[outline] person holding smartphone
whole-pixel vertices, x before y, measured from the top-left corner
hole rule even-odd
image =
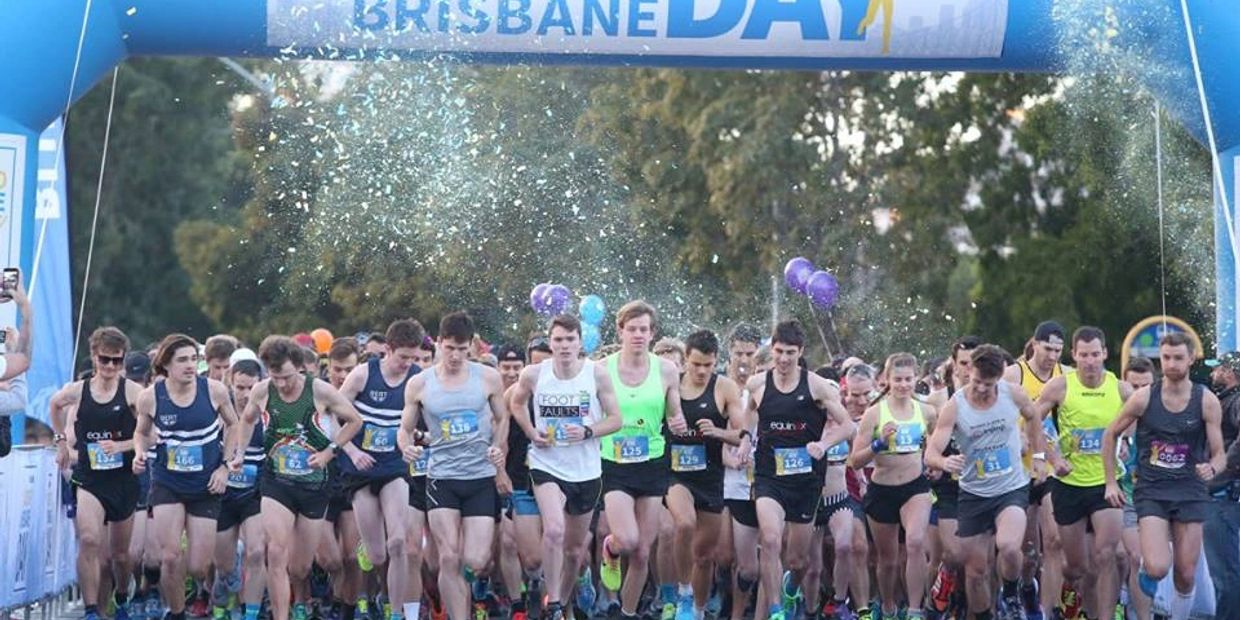
[[[0,381],[6,381],[23,373],[29,368],[32,356],[33,330],[33,311],[28,297],[21,284],[19,271],[14,268],[5,268],[0,279],[0,304],[15,301],[22,320],[20,332],[8,327],[0,332],[0,343],[4,343],[5,351],[0,357]]]

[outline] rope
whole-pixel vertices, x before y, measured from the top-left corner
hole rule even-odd
[[[81,57],[88,25],[92,0],[86,0],[75,55],[67,98],[61,118],[60,134],[57,141],[57,147],[53,161],[58,175],[62,172],[60,168],[61,155],[68,118],[68,113],[73,101],[73,97],[79,71]],[[33,303],[36,292],[36,285],[47,228],[48,218],[43,218],[31,271],[31,277],[27,288],[29,297]]]
[[[112,77],[108,111],[102,150],[100,168],[98,177],[93,215],[86,262],[74,341],[72,360],[77,360],[88,289],[99,214],[102,194],[102,188],[106,167],[110,134],[112,123],[119,66],[116,66]]]
[[[1211,156],[1215,187],[1223,204],[1223,212],[1228,240],[1232,251],[1233,265],[1233,273],[1240,272],[1240,253],[1237,249],[1234,227],[1229,198],[1223,180],[1220,161],[1208,103],[1204,90],[1204,85],[1191,18],[1186,0],[1180,0],[1181,8],[1199,101],[1205,125]],[[1220,343],[1220,348],[1225,347],[1229,350],[1235,348],[1236,343]],[[1227,295],[1232,296],[1233,292],[1228,291]]]

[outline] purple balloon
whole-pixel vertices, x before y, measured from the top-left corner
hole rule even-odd
[[[786,265],[784,271],[785,280],[787,285],[799,293],[806,294],[806,287],[809,280],[814,271],[814,267],[811,261],[803,257],[797,257],[790,260]]]
[[[806,285],[806,294],[815,305],[824,309],[828,309],[836,303],[839,293],[839,284],[836,278],[826,271],[816,271],[810,276]]]
[[[568,308],[571,302],[571,292],[567,287],[560,284],[556,284],[550,286],[546,291],[544,299],[545,309],[548,314],[555,315],[564,313]]]
[[[546,292],[551,286],[547,283],[540,283],[533,288],[530,294],[530,303],[531,307],[535,312],[544,313]]]

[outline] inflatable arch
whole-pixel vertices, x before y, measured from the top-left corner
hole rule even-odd
[[[10,0],[0,5],[0,261],[29,273],[39,248],[37,232],[56,211],[55,169],[40,172],[40,152],[58,148],[39,135],[108,71],[129,56],[186,55],[352,59],[445,55],[471,62],[583,63],[745,69],[1051,71],[1066,70],[1072,29],[1106,14],[1109,21],[1099,24],[1115,44],[1145,54],[1170,71],[1151,71],[1144,81],[1166,107],[1217,156],[1214,170],[1217,295],[1217,344],[1220,351],[1237,350],[1237,257],[1233,250],[1236,175],[1240,166],[1240,14],[1230,0],[882,0]],[[42,332],[65,359],[69,345],[45,327]]]

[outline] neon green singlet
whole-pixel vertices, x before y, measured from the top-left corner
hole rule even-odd
[[[1102,435],[1104,430],[1118,415],[1123,405],[1117,379],[1113,373],[1106,372],[1102,384],[1094,389],[1082,385],[1077,371],[1065,374],[1066,392],[1058,414],[1060,437],[1059,443],[1061,452],[1073,468],[1070,474],[1059,478],[1061,482],[1079,487],[1099,486],[1105,483],[1102,449]]]
[[[620,353],[616,353],[606,358],[607,370],[615,389],[623,421],[622,429],[610,436],[602,438],[601,455],[604,460],[616,463],[638,463],[660,458],[664,455],[665,442],[662,431],[666,399],[660,373],[661,358],[648,353],[649,372],[643,382],[634,388],[621,382],[618,366]]]

